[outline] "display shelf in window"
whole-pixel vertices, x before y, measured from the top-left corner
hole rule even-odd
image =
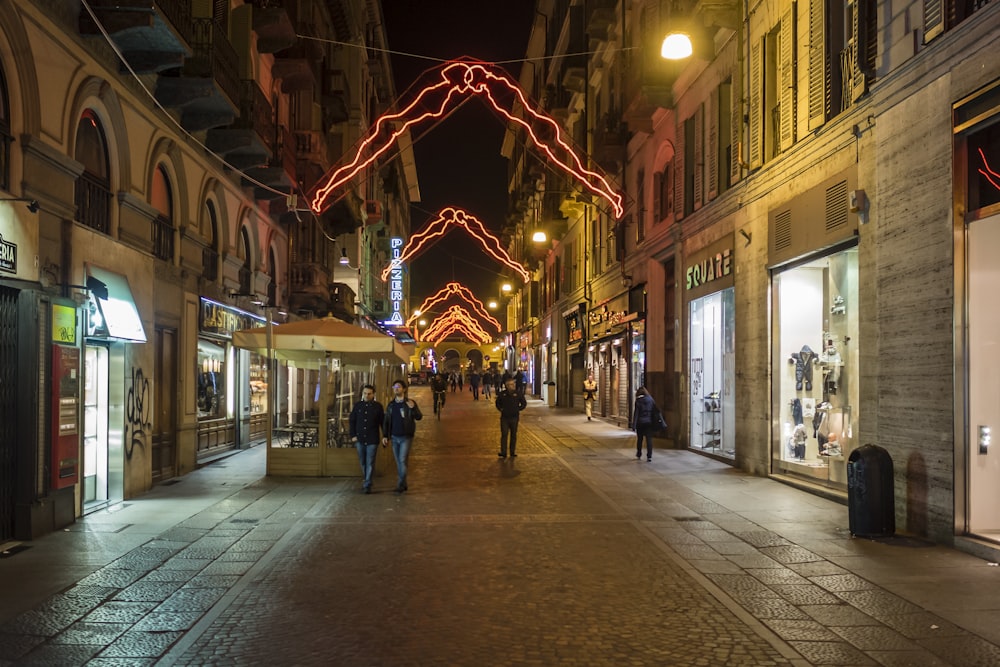
[[[701,412],[701,422],[702,432],[700,436],[701,442],[698,446],[703,450],[720,451],[722,446],[722,410],[719,392],[712,392],[703,398],[703,408]]]

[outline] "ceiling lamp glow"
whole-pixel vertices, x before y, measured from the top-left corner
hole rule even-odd
[[[693,52],[693,46],[690,38],[687,34],[681,33],[670,33],[665,38],[661,47],[661,57],[670,60],[680,60],[691,56]]]

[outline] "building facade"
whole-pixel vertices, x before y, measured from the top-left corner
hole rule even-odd
[[[0,441],[0,540],[31,538],[72,522],[74,518],[144,492],[159,481],[184,474],[224,452],[259,442],[267,429],[267,359],[232,346],[232,332],[271,320],[332,315],[373,326],[385,315],[384,287],[363,281],[363,267],[383,263],[389,236],[409,230],[407,198],[417,194],[415,174],[404,150],[349,186],[333,205],[315,215],[306,204],[307,191],[337,162],[394,96],[391,75],[384,49],[379,3],[367,2],[155,0],[138,8],[104,0],[73,1],[25,0],[0,4],[0,222],[4,260],[0,273],[3,437]]]
[[[558,363],[559,404],[576,405],[584,372],[599,376],[602,415],[615,418],[638,385],[646,385],[666,413],[672,444],[836,498],[847,498],[849,455],[864,443],[885,447],[894,464],[895,517],[902,530],[969,549],[993,549],[996,465],[989,444],[997,404],[990,354],[995,337],[988,295],[995,282],[989,269],[999,192],[997,122],[1000,63],[989,51],[1000,33],[1000,13],[995,2],[858,3],[836,0],[773,4],[552,1],[538,3],[542,14],[527,56],[547,56],[525,67],[520,80],[625,195],[626,212],[618,219],[580,188],[510,151],[513,230],[541,225],[556,230],[537,278],[556,296],[537,316],[552,323]],[[661,60],[658,47],[668,29],[684,25],[694,38],[694,54],[678,62]]]

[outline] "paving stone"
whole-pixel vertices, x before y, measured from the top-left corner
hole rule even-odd
[[[925,611],[920,611],[913,613],[890,613],[884,614],[879,618],[883,623],[911,639],[919,639],[944,636],[948,637],[965,636],[965,631],[953,624],[946,621],[935,615]]]
[[[944,661],[930,653],[923,651],[893,651],[871,650],[866,652],[868,656],[884,667],[949,667],[954,663]]]
[[[773,584],[769,587],[782,597],[796,605],[813,605],[828,604],[835,605],[844,603],[841,599],[826,591],[812,584],[806,584],[802,585],[794,584]]]
[[[766,619],[764,623],[783,639],[788,640],[817,641],[838,641],[842,638],[827,627],[813,620]]]
[[[793,641],[789,643],[813,665],[848,665],[853,667],[870,666],[878,665],[875,661],[864,653],[846,643],[840,642],[813,642]]]
[[[105,586],[117,588],[124,588],[133,583],[144,576],[143,571],[121,569],[109,566],[101,569],[83,578],[77,585],[86,586],[92,585],[99,586]]]
[[[167,612],[156,611],[147,615],[132,628],[137,631],[183,631],[188,629],[196,623],[204,614],[198,611],[190,612],[171,611]]]
[[[915,613],[923,610],[919,607],[885,590],[874,588],[869,590],[857,591],[837,591],[836,595],[850,604],[878,618],[885,614]]]
[[[124,623],[109,623],[80,621],[73,624],[51,640],[52,643],[61,644],[84,644],[104,647],[130,628],[130,624]]]
[[[827,590],[835,592],[869,590],[874,588],[873,584],[862,578],[852,574],[843,574],[841,575],[822,575],[809,577],[810,581]]]
[[[189,611],[194,610],[207,611],[227,590],[223,588],[199,588],[185,587],[171,594],[162,604],[155,608],[157,612],[178,611]]]
[[[101,650],[99,646],[80,644],[57,644],[47,643],[38,646],[23,656],[17,661],[16,665],[64,667],[75,665],[84,665]]]
[[[800,605],[798,608],[822,624],[832,626],[879,625],[878,621],[858,609],[845,604],[838,605]]]
[[[156,602],[128,601],[107,601],[96,608],[81,620],[92,623],[116,623],[133,624],[137,622],[156,606]]]
[[[17,660],[37,646],[47,640],[45,636],[22,633],[13,634],[4,632],[0,632],[0,665],[16,664]]]
[[[744,541],[758,548],[780,546],[788,546],[792,544],[774,532],[757,530],[751,531],[735,532],[734,535]]]
[[[142,582],[134,584],[122,590],[113,598],[118,601],[143,601],[160,602],[166,599],[177,589],[183,584],[181,582],[169,581],[153,581],[146,583]]]
[[[830,626],[830,630],[856,647],[864,651],[882,650],[895,651],[913,651],[919,648],[915,643],[889,627],[883,626]]]
[[[183,632],[142,632],[133,630],[122,635],[114,642],[101,651],[100,658],[156,658],[160,656],[178,639],[182,636]]]
[[[800,576],[792,570],[785,568],[747,568],[746,573],[767,584],[794,584],[809,585],[808,580]]]
[[[784,564],[814,562],[823,560],[820,556],[806,549],[796,546],[787,546],[765,547],[760,549],[761,553],[771,558],[780,563]]]

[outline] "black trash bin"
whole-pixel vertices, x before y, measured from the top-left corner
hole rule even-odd
[[[867,444],[853,451],[848,458],[847,466],[849,529],[852,535],[860,537],[881,537],[894,535],[895,523],[893,468],[892,460],[885,449],[871,444]]]

